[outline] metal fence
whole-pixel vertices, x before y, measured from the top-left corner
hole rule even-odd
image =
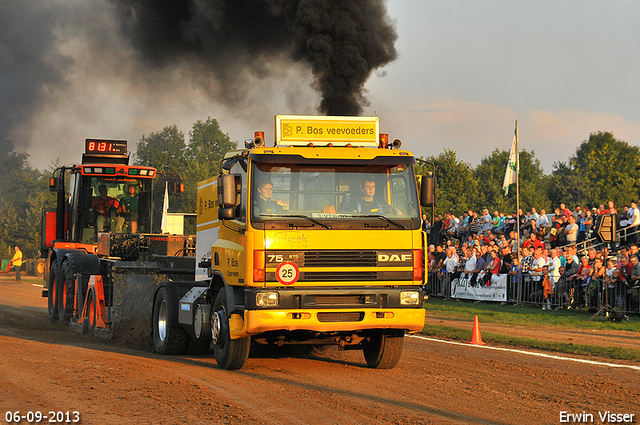
[[[554,284],[552,293],[545,299],[542,284],[542,276],[524,273],[520,276],[512,275],[507,277],[506,302],[515,305],[535,305],[553,310],[566,309],[586,310],[595,312],[600,310],[607,311],[615,311],[625,314],[640,314],[640,288],[639,283],[629,285],[623,282],[608,285],[603,279],[592,279],[582,282],[562,277]],[[452,283],[457,277],[444,272],[434,272],[430,271],[428,275],[428,282],[426,287],[427,295],[446,298],[456,298],[452,293]]]

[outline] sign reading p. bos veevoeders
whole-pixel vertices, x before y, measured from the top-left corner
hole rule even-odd
[[[276,134],[276,145],[306,145],[310,143],[332,144],[338,146],[349,144],[356,146],[378,146],[379,140],[379,119],[375,117],[348,117],[326,116],[293,116],[277,115],[275,124]]]

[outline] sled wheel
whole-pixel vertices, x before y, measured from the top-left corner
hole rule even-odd
[[[189,336],[187,332],[176,323],[175,325],[171,319],[170,306],[178,304],[172,302],[171,295],[166,287],[161,287],[157,292],[153,310],[153,332],[154,348],[157,353],[169,355],[177,355],[184,354],[188,348]]]

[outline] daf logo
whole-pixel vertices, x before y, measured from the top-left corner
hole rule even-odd
[[[400,255],[394,254],[389,255],[387,254],[378,254],[377,261],[380,262],[401,262],[410,261],[411,259],[411,255],[409,254],[404,254]]]

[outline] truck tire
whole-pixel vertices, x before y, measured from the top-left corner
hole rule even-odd
[[[161,287],[157,293],[153,308],[153,332],[154,348],[157,353],[167,355],[179,355],[183,354],[187,351],[189,340],[189,335],[183,328],[176,324],[171,319],[171,306],[177,306],[177,302],[172,302],[171,294],[165,287]]]
[[[216,361],[220,368],[227,370],[234,370],[242,368],[248,358],[251,340],[250,336],[231,340],[229,330],[229,322],[227,312],[227,300],[225,287],[219,291],[217,296],[211,316],[212,323],[213,349]]]
[[[48,313],[49,321],[52,323],[58,322],[58,307],[57,303],[58,293],[58,281],[55,263],[53,263],[49,274],[48,291]]]
[[[95,291],[92,287],[87,294],[87,314],[83,322],[83,333],[92,335],[95,331],[97,319],[97,309]]]
[[[58,280],[59,284],[58,301],[58,319],[61,324],[68,324],[73,313],[75,293],[75,286],[69,264],[66,260],[61,267],[60,277]]]
[[[363,351],[367,364],[370,368],[383,369],[390,369],[396,366],[400,359],[402,352],[404,341],[404,331],[389,333],[380,331],[371,335],[369,341],[363,342]]]

